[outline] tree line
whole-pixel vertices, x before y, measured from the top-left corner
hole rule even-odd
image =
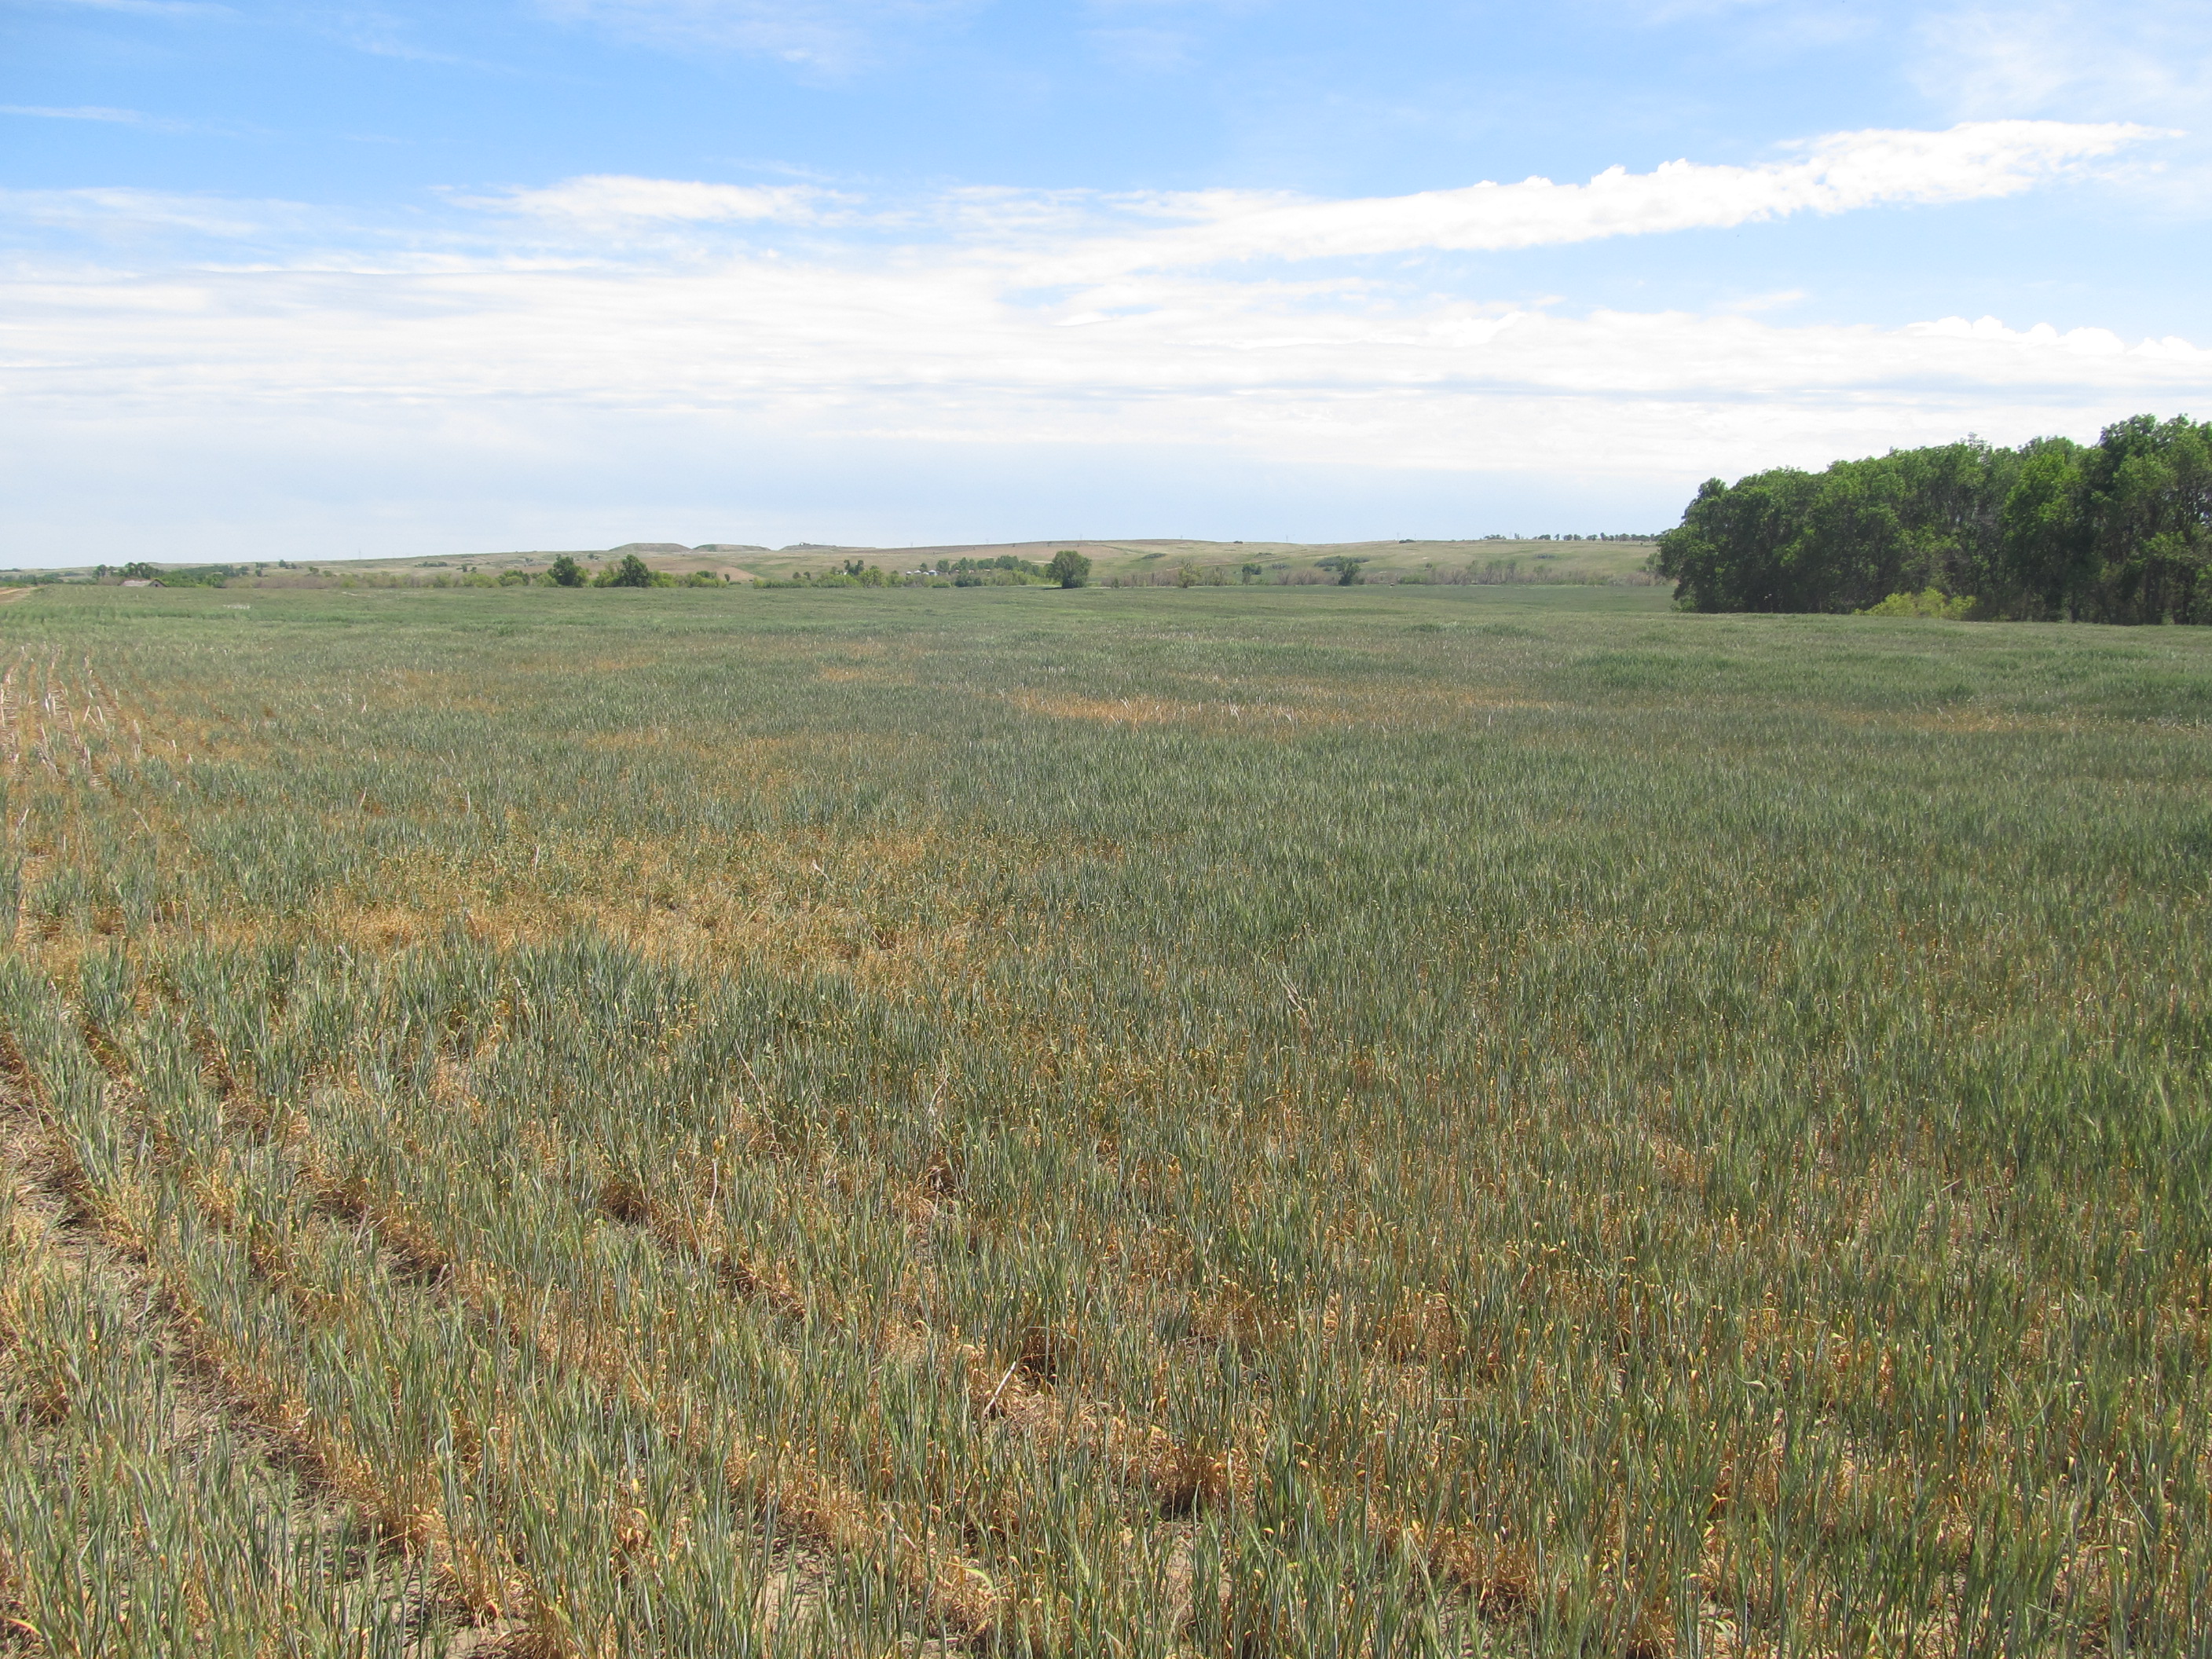
[[[1045,564],[1010,554],[988,558],[964,557],[913,571],[890,572],[854,558],[820,573],[802,570],[779,576],[754,578],[752,586],[763,588],[860,586],[872,587],[1018,586],[1048,583],[1067,590],[1089,585],[1092,562],[1077,550],[1066,548]]]
[[[1785,467],[1701,487],[1678,527],[1661,536],[1653,568],[1675,583],[1678,605],[1702,611],[1845,612],[1877,610],[1984,617],[2119,623],[2212,623],[2212,423],[2141,416],[2106,427],[2094,446],[2044,437],[2010,449],[1974,440],[1836,463],[1820,474]]]

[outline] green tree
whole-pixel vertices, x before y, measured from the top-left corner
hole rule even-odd
[[[1784,611],[1813,608],[1799,603],[1800,574],[1783,554],[1807,514],[1818,484],[1813,475],[1786,467],[1746,477],[1732,487],[1714,477],[1702,485],[1679,526],[1660,538],[1659,573],[1676,582],[1676,604],[1698,611]]]
[[[603,571],[594,580],[594,585],[612,587],[649,587],[656,585],[653,571],[636,553],[625,554],[618,563]]]
[[[2083,506],[2085,451],[2069,440],[2038,440],[2027,447],[2001,510],[2000,523],[2003,568],[2021,594],[2021,612],[2031,617],[2073,618],[2094,581],[2094,563]]]
[[[2008,450],[1973,440],[1835,464],[1819,475],[1784,468],[1702,487],[1678,526],[1661,538],[1656,570],[1676,581],[1677,605],[1702,611],[1846,611],[1874,610],[1899,595],[1921,604],[1929,592],[1972,596],[1974,615],[1995,617],[2057,617],[2118,623],[2212,623],[2212,425],[2142,415],[2107,427],[2094,448],[2050,437]]]
[[[1045,574],[1064,589],[1078,588],[1088,585],[1092,562],[1077,550],[1068,549],[1056,552],[1046,568]]]
[[[1833,467],[1819,480],[1796,533],[1780,550],[1784,575],[1797,599],[1791,609],[1826,611],[1860,609],[1898,591],[1916,591],[1927,583],[1926,574],[1913,568],[1907,483],[1893,465],[1872,461]]]
[[[574,588],[585,585],[586,579],[585,571],[574,558],[566,553],[556,556],[546,574],[547,580],[556,586]]]
[[[2106,428],[2096,449],[2087,453],[2082,505],[2085,532],[2097,562],[2096,582],[2081,609],[2087,619],[2117,623],[2212,622],[2212,428],[2180,416],[2163,422],[2142,415]]]

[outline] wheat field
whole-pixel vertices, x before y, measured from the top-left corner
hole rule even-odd
[[[0,614],[1,921],[14,919],[0,980],[0,1651],[41,1655],[1523,1656],[2212,1654],[2212,641],[2201,630],[1679,615],[1652,589],[1474,587],[794,592],[48,590]]]

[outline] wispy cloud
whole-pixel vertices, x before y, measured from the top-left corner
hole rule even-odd
[[[161,131],[186,131],[191,124],[151,116],[136,110],[100,106],[58,106],[0,105],[0,114],[31,118],[112,124]]]
[[[61,0],[63,3],[86,9],[147,16],[180,18],[223,16],[234,15],[234,8],[210,0]]]
[[[1103,59],[1120,67],[1152,74],[1176,74],[1189,70],[1196,63],[1196,43],[1188,31],[1153,27],[1120,26],[1090,29],[1085,35],[1094,51]]]
[[[493,196],[458,198],[464,205],[483,207],[583,231],[621,229],[641,226],[770,222],[808,224],[819,220],[827,206],[843,198],[835,192],[802,185],[751,186],[617,175],[587,175],[540,189],[514,189]]]
[[[110,187],[66,190],[0,190],[0,222],[14,228],[35,227],[70,233],[100,243],[120,241],[144,243],[176,233],[216,239],[232,245],[243,256],[251,246],[271,238],[295,237],[301,227],[319,215],[296,204]]]
[[[987,255],[1024,268],[1021,280],[1037,285],[1109,280],[1117,275],[1255,261],[1345,260],[1427,250],[1501,252],[1705,228],[1727,228],[1806,213],[1832,215],[1888,205],[1931,205],[2005,197],[2070,176],[2159,134],[2138,125],[2020,120],[1966,124],[1942,131],[1864,130],[1803,142],[1790,159],[1747,167],[1673,161],[1641,174],[1616,165],[1582,185],[1535,179],[1394,197],[1326,200],[1229,190],[1110,194],[968,187],[929,200],[870,206],[852,195],[803,186],[746,186],[601,174],[457,201],[554,223],[610,229],[651,225],[766,222],[915,229],[928,225]]]
[[[2009,192],[2092,163],[2140,137],[2135,129],[2009,123],[1938,134],[1863,133],[1817,141],[1765,167],[1674,167],[1571,185],[1500,185],[1372,202],[1312,203],[1208,191],[1140,198],[971,190],[921,203],[872,204],[812,185],[749,185],[604,175],[448,201],[454,212],[434,242],[413,228],[347,227],[297,207],[110,191],[20,192],[0,200],[6,218],[70,226],[108,251],[174,230],[193,256],[90,270],[19,258],[0,282],[0,451],[48,430],[233,433],[240,454],[310,416],[356,445],[436,426],[444,456],[476,455],[487,475],[591,434],[594,465],[653,470],[672,422],[720,444],[815,447],[1170,448],[1302,466],[1682,479],[1978,431],[2009,441],[2050,430],[2087,435],[2115,415],[2212,402],[2212,352],[2192,342],[2009,319],[1933,317],[1908,327],[1790,324],[1723,305],[1705,313],[1492,304],[1399,279],[1389,264],[1314,263],[1420,246],[1515,248],[1907,202],[1939,203]]]
[[[2195,123],[2212,96],[2212,12],[2194,1],[2149,0],[2126,7],[2047,0],[2041,3],[2000,9],[1977,3],[1927,14],[1918,21],[1912,68],[1920,88],[1940,106],[1968,115],[2117,115]]]
[[[525,422],[538,405],[610,416],[650,411],[769,422],[781,431],[945,442],[1167,442],[1241,446],[1271,456],[1403,467],[1562,466],[1650,471],[1841,453],[1929,428],[2089,428],[2113,408],[2167,407],[2212,392],[2212,355],[2184,340],[2124,341],[2109,332],[1939,319],[1906,328],[1779,325],[1741,313],[1527,310],[1400,289],[1378,275],[1252,275],[1232,263],[1239,253],[1327,256],[1424,245],[1509,246],[2002,191],[2129,140],[2129,129],[2033,129],[2017,124],[1959,134],[1862,134],[1808,145],[1803,160],[1755,169],[1680,167],[1579,187],[1500,187],[1432,211],[1427,201],[1276,206],[1215,195],[1148,200],[1146,213],[1184,220],[1146,239],[1101,226],[1090,201],[1000,194],[978,212],[909,213],[934,239],[884,241],[880,213],[857,240],[836,240],[841,199],[820,190],[595,176],[477,201],[553,239],[526,261],[488,227],[483,251],[267,261],[249,269],[13,283],[0,296],[18,365],[39,398],[125,410],[223,402],[252,408],[337,398],[354,409],[475,408]],[[658,225],[675,234],[767,223],[807,226],[807,242],[785,248],[711,240],[609,253],[607,228]],[[208,204],[80,191],[44,210],[150,216],[210,228]],[[1056,241],[1064,266],[1103,273],[1036,297],[1036,245]]]
[[[773,58],[832,75],[852,72],[878,55],[887,42],[915,29],[956,23],[977,11],[982,0],[538,0],[539,10],[554,18],[599,26],[647,42],[696,48],[702,46]]]
[[[1714,37],[1714,46],[1738,63],[1771,62],[1828,50],[1881,33],[1886,23],[1878,9],[1860,0],[1657,0],[1657,3],[1631,2],[1621,9],[1645,26],[1710,26],[1725,18],[1725,31]]]
[[[1838,134],[1807,143],[1800,158],[1749,167],[1673,161],[1641,174],[1616,165],[1580,185],[1539,178],[1392,198],[1327,202],[1214,195],[1163,199],[1160,209],[1204,221],[1121,251],[1133,263],[1188,264],[1266,257],[1289,259],[1358,257],[1419,249],[1503,251],[1698,228],[1723,228],[1802,213],[1833,214],[1883,205],[1942,204],[2014,195],[2156,135],[2139,125],[2012,120],[1966,124],[1938,132],[1876,130]]]
[[[1175,443],[1263,454],[1277,461],[1454,471],[1505,469],[1689,474],[1789,459],[1814,463],[1934,432],[2090,431],[2117,411],[2181,406],[2212,390],[2212,353],[2180,338],[2127,342],[2108,332],[1944,319],[1904,328],[1777,326],[1743,316],[1606,311],[1563,316],[1457,302],[1377,306],[1368,297],[1190,278],[1162,283],[1118,310],[1012,303],[988,271],[954,258],[871,271],[763,257],[694,270],[248,271],[60,282],[20,278],[4,286],[17,419],[137,416],[189,408],[216,422],[293,407],[341,408],[369,427],[439,409],[445,419],[526,433],[543,410],[617,422],[641,414],[738,422],[830,441],[892,438],[930,444]]]

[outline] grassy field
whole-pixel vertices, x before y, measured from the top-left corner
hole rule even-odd
[[[1650,587],[264,592],[51,589],[0,611],[0,735],[13,948],[0,966],[7,1180],[0,1185],[0,1648],[42,1654],[878,1654],[968,1649],[1096,1656],[2212,1654],[2212,1103],[2207,1088],[2212,631],[1678,615]]]

